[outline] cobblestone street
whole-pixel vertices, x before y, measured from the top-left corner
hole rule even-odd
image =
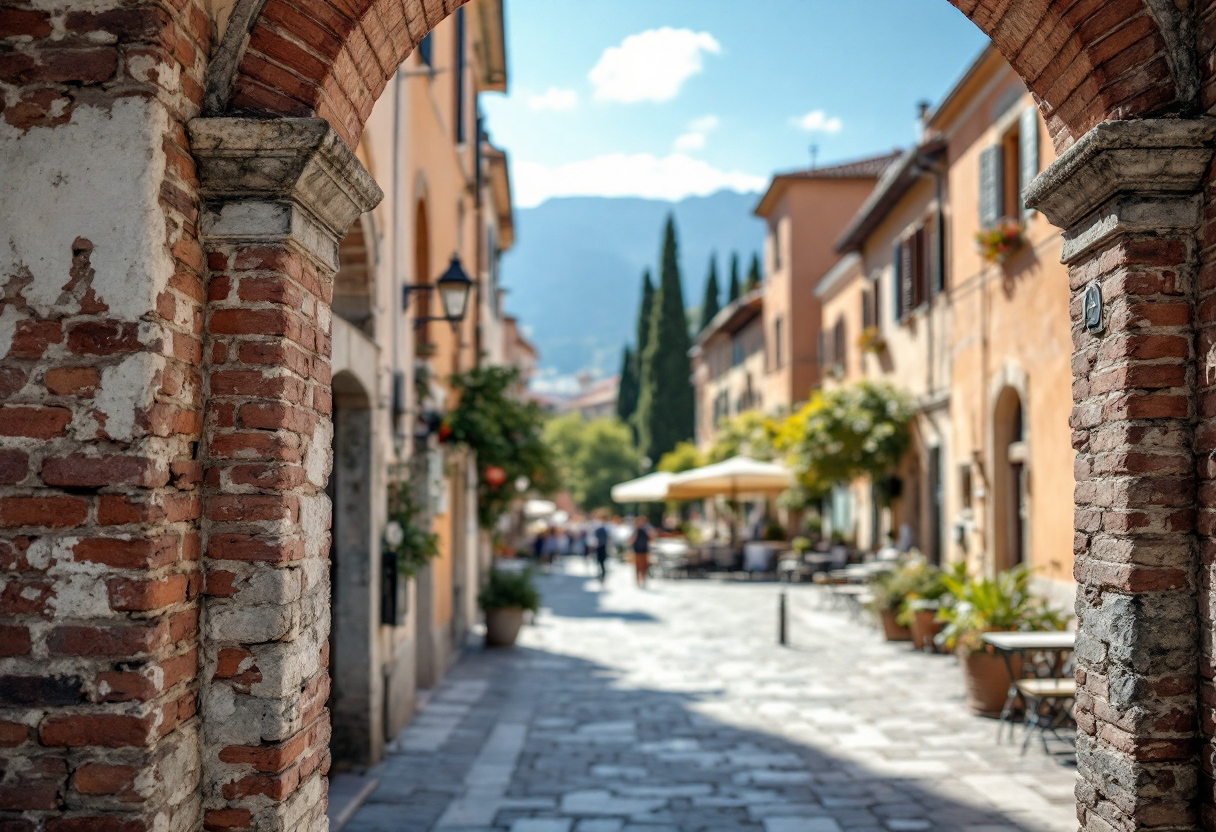
[[[701,581],[656,581],[645,591],[636,590],[619,563],[603,592],[582,562],[571,562],[563,572],[542,579],[545,609],[514,651],[470,651],[407,729],[377,772],[380,784],[345,829],[354,832],[509,829],[513,832],[675,832],[762,829],[766,832],[1075,831],[1072,766],[1033,747],[1022,757],[1017,743],[997,745],[995,722],[970,716],[963,702],[961,676],[953,658],[912,653],[906,645],[890,645],[839,610],[824,609],[814,586],[790,587],[791,647],[775,644],[777,585]]]

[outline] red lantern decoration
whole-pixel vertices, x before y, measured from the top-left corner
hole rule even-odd
[[[483,476],[486,483],[493,488],[498,488],[504,485],[507,479],[507,473],[502,467],[496,466],[489,466],[483,472]]]
[[[441,443],[446,443],[452,436],[453,430],[450,424],[446,421],[440,424],[438,432],[438,438]]]

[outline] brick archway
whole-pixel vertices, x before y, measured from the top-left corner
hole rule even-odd
[[[211,4],[198,0],[10,0],[0,10],[0,177],[9,190],[0,212],[0,560],[7,601],[0,619],[0,824],[22,829],[145,828],[323,829],[327,656],[299,632],[327,626],[322,547],[331,417],[329,319],[340,238],[381,196],[351,151],[386,81],[426,34],[465,0],[235,0],[223,40],[212,44]],[[1078,452],[1077,576],[1082,585],[1082,825],[1091,830],[1216,826],[1211,787],[1212,617],[1216,428],[1216,358],[1208,355],[1216,325],[1216,200],[1212,191],[1216,70],[1205,59],[1216,47],[1216,0],[950,0],[991,37],[1038,98],[1058,147],[1073,147],[1033,188],[1029,200],[1065,229],[1077,320],[1086,285],[1100,283],[1107,310],[1105,330],[1093,335],[1074,322],[1074,445]],[[107,590],[84,606],[69,603],[85,579]],[[261,168],[249,160],[272,157],[282,166]]]
[[[1199,22],[1170,0],[949,0],[990,37],[1037,98],[1058,148],[1066,147],[1100,121],[1194,112],[1200,101],[1200,66],[1193,47]],[[226,35],[227,61],[213,66],[208,82],[211,109],[326,118],[349,145],[356,145],[368,115],[393,72],[434,26],[468,0],[325,0],[297,5],[285,0],[248,0],[245,18],[234,13],[233,29]],[[249,13],[260,1],[266,4],[257,15]]]

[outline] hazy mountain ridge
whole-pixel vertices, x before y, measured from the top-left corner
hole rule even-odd
[[[732,250],[740,252],[741,270],[745,272],[752,253],[761,251],[765,224],[751,213],[760,195],[722,191],[706,197],[692,197],[676,203],[636,198],[575,197],[550,200],[534,208],[516,210],[516,246],[502,258],[502,284],[509,289],[505,307],[527,327],[541,353],[541,366],[564,375],[586,369],[610,374],[617,372],[622,346],[633,338],[643,268],[651,267],[656,281],[662,226],[668,212],[675,212],[685,304],[691,308],[701,303],[711,250],[719,255],[719,281],[725,292],[729,279],[729,258]]]

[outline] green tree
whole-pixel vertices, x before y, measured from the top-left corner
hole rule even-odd
[[[688,353],[691,345],[682,293],[674,218],[669,214],[664,232],[659,286],[654,301],[650,334],[641,362],[641,380],[637,419],[639,449],[644,456],[656,461],[682,441],[692,438],[694,427],[694,392],[690,381],[691,369]]]
[[[535,489],[543,493],[551,492],[556,483],[557,474],[549,445],[542,438],[545,421],[544,413],[536,402],[519,400],[514,394],[520,384],[520,373],[516,368],[482,367],[452,377],[452,389],[459,397],[456,405],[445,418],[446,441],[462,444],[475,453],[478,469],[478,514],[482,528],[491,529],[516,496],[514,484],[518,477],[527,477]],[[491,468],[502,468],[503,477],[489,476]]]
[[[863,381],[828,392],[817,392],[809,402],[782,425],[777,440],[778,446],[787,452],[790,466],[807,492],[812,495],[824,495],[834,485],[865,475],[876,481],[892,472],[910,445],[911,439],[910,427],[915,408],[907,395],[889,385]]]
[[[741,288],[739,270],[739,262],[737,253],[732,253],[731,264],[731,273],[730,278],[728,302],[732,303],[740,298],[741,294]]]
[[[701,467],[706,463],[704,457],[693,441],[686,441],[678,444],[674,449],[663,456],[656,467],[657,471],[675,474]]]
[[[706,284],[704,298],[701,308],[700,320],[701,324],[700,330],[704,330],[720,310],[720,291],[718,279],[716,254],[712,254],[710,259],[709,272]]]
[[[745,291],[749,292],[758,287],[762,280],[760,264],[758,254],[753,253],[745,286]]]
[[[628,424],[633,417],[637,409],[638,389],[639,384],[637,358],[632,349],[627,344],[623,352],[620,378],[616,408],[617,417],[624,423]]]
[[[562,482],[576,504],[588,511],[612,506],[611,493],[612,486],[635,477],[640,466],[639,455],[634,447],[632,434],[628,427],[618,420],[606,418],[587,420],[577,412],[549,421],[545,428],[544,436],[555,457]]]
[[[640,359],[645,353],[651,331],[651,322],[655,292],[651,277],[651,273],[648,268],[644,273],[643,279],[642,294],[637,322],[636,351],[635,355]]]

